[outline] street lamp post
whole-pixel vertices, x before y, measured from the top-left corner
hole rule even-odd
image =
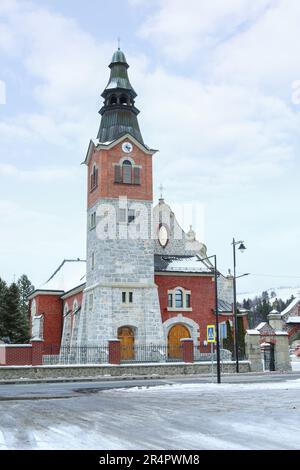
[[[236,287],[236,246],[239,245],[238,249],[242,252],[243,252],[247,249],[246,248],[243,241],[236,241],[233,237],[233,243],[232,241],[233,249],[233,265],[234,269],[233,278],[233,299],[234,303],[233,308],[234,312],[234,328],[235,346],[236,368],[236,372],[239,373],[239,355],[238,332],[238,325],[237,310]]]
[[[202,258],[201,261],[209,260],[209,259],[213,258],[214,260],[214,273],[215,295],[215,304],[216,326],[216,341],[217,345],[216,349],[217,355],[217,383],[221,383],[221,374],[220,353],[220,347],[219,326],[219,317],[218,296],[218,283],[217,285],[218,280],[217,259],[216,255],[213,255],[206,258]]]

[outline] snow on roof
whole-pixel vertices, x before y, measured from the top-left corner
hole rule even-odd
[[[197,256],[186,259],[180,259],[172,260],[168,266],[168,269],[176,271],[194,271],[196,272],[203,271],[207,272],[208,270],[200,261],[198,257],[195,257]]]
[[[298,323],[299,325],[300,321],[300,316],[291,316],[287,319],[286,323]]]
[[[261,322],[256,328],[256,330],[260,330],[268,323],[266,322]]]
[[[300,301],[299,296],[298,298],[298,294],[297,297],[293,300],[292,301],[281,313],[281,317],[282,316],[286,314],[297,305]]]
[[[47,282],[42,285],[39,289],[44,290],[58,291],[62,291],[67,292],[80,285],[85,283],[86,267],[86,260],[75,259],[77,260],[64,260],[61,264],[48,280]]]
[[[211,271],[201,260],[198,256],[167,256],[155,255],[155,271],[164,271],[168,272],[172,271],[177,272],[181,272],[210,273]]]

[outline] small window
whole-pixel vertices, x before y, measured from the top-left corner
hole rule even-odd
[[[120,104],[123,105],[128,105],[128,100],[126,96],[124,95],[123,94],[120,98]]]
[[[96,212],[93,212],[90,217],[90,229],[94,229],[96,226]]]
[[[173,306],[173,294],[168,294],[168,307],[172,308]]]
[[[226,323],[221,323],[219,326],[219,331],[220,339],[226,339],[227,337],[227,327]]]
[[[94,190],[98,185],[98,170],[94,164],[93,169],[91,176],[91,190]]]
[[[188,292],[188,294],[186,294],[186,307],[189,308],[191,307],[191,296]]]
[[[133,303],[133,292],[129,292],[129,303]]]
[[[126,297],[126,292],[122,292],[122,303],[126,303],[126,299],[127,295]]]
[[[129,160],[125,160],[123,163],[122,167],[123,171],[123,183],[127,184],[131,184],[132,182],[132,165],[130,161]]]
[[[183,292],[181,290],[177,290],[175,294],[175,298],[176,308],[182,308],[183,306]]]
[[[116,105],[117,103],[117,97],[114,95],[113,95],[110,100],[110,105]]]
[[[119,211],[119,222],[124,223],[126,223],[126,218],[127,210],[123,208],[120,208]]]
[[[96,253],[92,252],[91,259],[91,269],[94,270],[95,264],[95,254]]]
[[[130,209],[128,211],[128,222],[129,224],[133,222],[134,222],[136,215],[134,210]]]

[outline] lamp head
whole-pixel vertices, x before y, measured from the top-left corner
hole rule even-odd
[[[238,249],[243,253],[246,249],[246,248],[243,242],[242,241]]]

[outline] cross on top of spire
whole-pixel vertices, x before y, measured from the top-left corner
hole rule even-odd
[[[163,193],[165,189],[166,188],[162,185],[164,184],[160,184],[159,188],[160,194],[160,199],[164,199],[163,194]]]
[[[119,37],[117,38],[118,46],[118,50],[120,50],[120,48],[121,38]]]

